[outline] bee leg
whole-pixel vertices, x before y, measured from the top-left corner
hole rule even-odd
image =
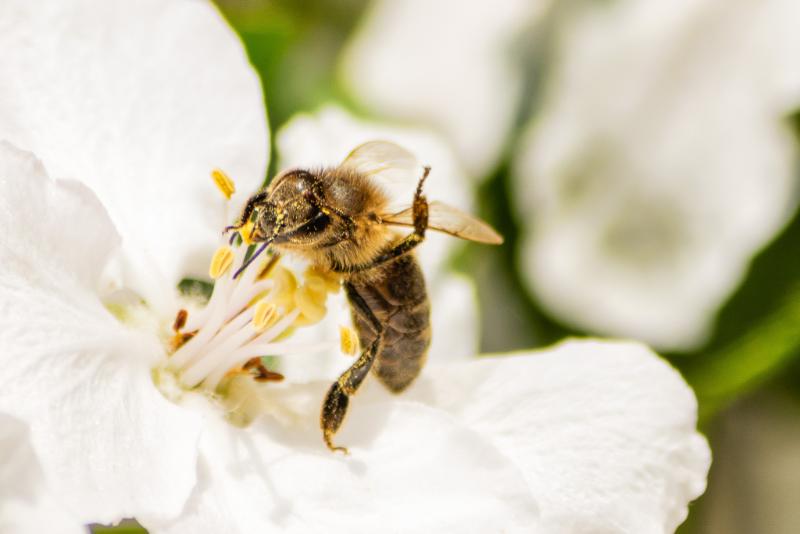
[[[232,230],[237,230],[243,227],[249,220],[253,212],[257,206],[267,199],[267,194],[265,190],[250,197],[240,217],[239,222],[235,225],[225,227],[224,234]]]
[[[332,271],[339,273],[352,273],[370,269],[381,264],[395,259],[409,252],[419,244],[424,241],[426,230],[428,226],[428,205],[426,197],[422,193],[422,187],[430,172],[430,167],[425,166],[423,175],[417,186],[412,205],[412,209],[414,232],[410,234],[391,248],[379,255],[369,263],[349,266],[333,265]]]
[[[424,183],[429,175],[431,167],[425,165],[423,174],[418,183],[415,193],[412,208],[413,221],[415,230],[414,234],[419,235],[421,241],[424,237],[428,224],[428,206],[426,197],[422,194],[422,190]]]
[[[332,451],[348,452],[346,448],[333,445],[332,439],[343,423],[349,403],[349,398],[354,395],[368,374],[382,346],[384,327],[360,295],[351,284],[345,283],[345,289],[349,299],[355,310],[365,319],[375,332],[376,336],[372,343],[363,351],[357,361],[339,377],[337,381],[330,387],[323,403],[320,422],[324,440],[328,448]]]

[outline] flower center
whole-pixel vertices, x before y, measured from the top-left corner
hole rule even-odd
[[[253,248],[249,239],[252,222],[239,230],[239,238],[219,247],[210,261],[209,275],[214,281],[213,291],[205,307],[191,311],[179,309],[172,326],[174,334],[168,344],[167,362],[153,372],[154,381],[165,396],[176,401],[187,391],[201,391],[218,398],[242,398],[241,386],[283,380],[283,375],[268,368],[271,357],[331,350],[335,345],[334,341],[312,344],[293,343],[290,338],[295,329],[317,323],[325,316],[327,295],[340,289],[339,276],[310,267],[298,278],[292,270],[280,265],[280,255],[269,252],[242,270],[252,260]],[[220,171],[214,171],[211,176],[226,199],[235,191],[232,181]],[[351,351],[354,334],[344,329],[342,333],[342,346]]]

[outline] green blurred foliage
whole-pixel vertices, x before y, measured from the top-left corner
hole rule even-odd
[[[368,0],[345,0],[333,2],[322,0],[220,0],[216,4],[243,40],[251,62],[260,75],[264,89],[270,124],[273,132],[297,112],[309,111],[330,100],[345,101],[347,97],[336,82],[336,69],[339,53],[358,21]]]

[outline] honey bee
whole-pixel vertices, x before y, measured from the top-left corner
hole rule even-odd
[[[225,230],[239,230],[252,219],[254,223],[250,239],[262,245],[239,270],[239,273],[269,245],[277,252],[300,256],[321,270],[338,273],[351,308],[352,319],[363,351],[357,359],[330,387],[322,405],[320,423],[324,441],[330,450],[347,452],[346,448],[333,445],[333,437],[342,425],[350,400],[371,370],[391,392],[399,393],[408,387],[421,372],[431,340],[430,307],[422,271],[412,250],[423,241],[427,230],[435,230],[478,243],[501,244],[503,238],[487,224],[455,208],[436,201],[428,202],[422,192],[431,167],[423,167],[410,207],[398,211],[389,209],[391,200],[381,181],[403,176],[417,181],[419,168],[413,155],[398,145],[384,141],[370,141],[355,148],[338,167],[315,169],[289,169],[277,175],[268,186],[250,197],[236,225]],[[411,229],[405,236],[399,232],[403,227]]]

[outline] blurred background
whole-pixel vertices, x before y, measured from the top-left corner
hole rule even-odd
[[[795,0],[561,0],[429,1],[421,0],[217,0],[219,8],[241,37],[264,86],[271,129],[274,134],[298,113],[315,113],[335,105],[364,120],[433,131],[451,148],[464,172],[463,189],[473,196],[477,211],[507,238],[501,248],[461,246],[448,265],[475,281],[481,309],[481,348],[484,353],[546,346],[571,335],[635,338],[650,344],[682,372],[699,397],[701,429],[709,438],[715,456],[706,494],[693,505],[681,534],[800,533],[800,298],[800,219],[797,215],[800,113],[800,3]]]

